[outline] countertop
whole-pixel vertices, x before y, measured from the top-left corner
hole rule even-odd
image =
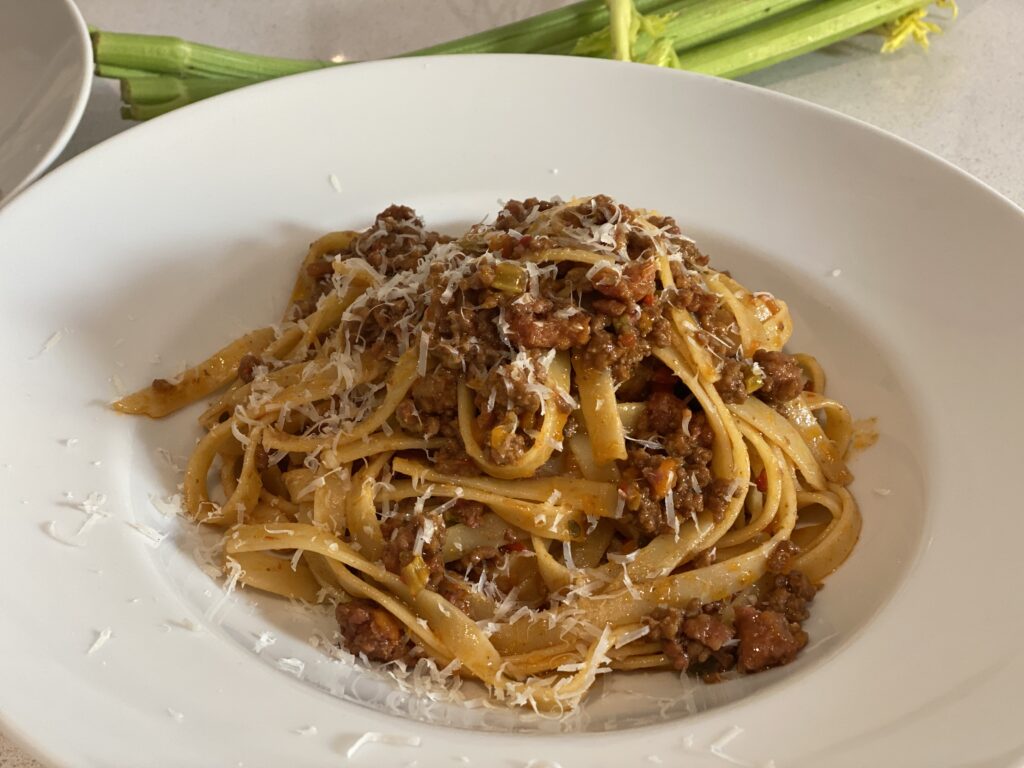
[[[744,78],[748,82],[832,108],[889,131],[931,151],[975,175],[1017,203],[1024,205],[1024,55],[1020,50],[1020,32],[1024,30],[1024,3],[1020,0],[959,0],[960,16],[943,35],[933,37],[929,53],[911,46],[893,55],[878,55],[881,38],[869,34]],[[381,57],[468,34],[565,4],[562,0],[312,0],[76,0],[89,24],[105,29],[175,35],[217,45],[282,56],[360,59]],[[83,121],[57,164],[132,126],[120,119],[116,83],[97,79]],[[0,768],[42,768],[32,760],[0,734]]]

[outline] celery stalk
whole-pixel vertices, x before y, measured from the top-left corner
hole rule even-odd
[[[726,37],[740,29],[808,4],[810,0],[686,0],[650,12],[645,11],[638,3],[634,3],[637,14],[655,19],[659,29],[657,35],[658,41],[665,40],[678,52]],[[617,58],[611,36],[612,23],[609,23],[597,32],[581,38],[573,44],[545,48],[542,52],[600,56],[608,58]],[[636,56],[635,61],[659,57],[655,56]]]
[[[606,28],[609,23],[609,12],[604,0],[582,0],[572,4],[490,30],[414,51],[403,55],[410,56],[467,53],[522,53],[526,52],[549,53],[569,53],[578,39]],[[705,0],[636,0],[635,5],[640,13],[664,13]]]
[[[633,15],[633,6],[631,0],[607,0],[610,15],[608,32],[611,44],[611,58],[622,61],[631,61],[630,31]]]
[[[315,60],[294,60],[244,53],[186,41],[173,37],[127,34],[95,30],[92,34],[94,54],[98,72],[119,68],[179,76],[222,77],[226,76],[257,80],[332,66],[334,62]],[[491,30],[404,54],[411,56],[482,52],[549,53],[572,53],[581,38],[607,28],[609,21],[608,9],[603,0],[583,0],[574,4]],[[719,38],[753,22],[814,1],[810,0],[636,0],[635,6],[640,14],[668,14],[666,28],[678,48],[687,48]]]
[[[802,6],[808,5],[808,0],[782,0],[750,2],[737,2],[733,0],[697,0],[687,5],[686,12],[670,18],[665,25],[664,37],[671,39],[677,52],[685,51],[695,47],[730,35],[735,31]]]
[[[724,40],[679,53],[679,68],[726,78],[735,78],[820,48],[890,22],[909,12],[930,5],[922,0],[828,0],[772,19]]]
[[[895,49],[911,36],[920,41],[936,26],[923,20],[930,5],[956,9],[953,0],[631,0],[582,0],[571,5],[488,31],[402,55],[409,56],[479,52],[540,52],[615,57],[731,78],[752,72],[898,19],[901,29],[890,32],[886,50]],[[121,78],[125,117],[147,119],[192,102],[262,80],[335,65],[326,61],[284,59],[237,52],[168,37],[129,35],[91,30],[97,75]]]
[[[94,71],[96,76],[114,79],[118,79],[159,76],[158,74],[147,70],[134,69],[126,67],[96,63]]]
[[[335,63],[315,60],[291,60],[237,52],[193,43],[172,37],[125,34],[92,30],[94,57],[98,65],[113,66],[181,76],[230,76],[246,78],[261,78],[285,75],[330,66]],[[568,6],[480,33],[403,54],[407,56],[484,52],[547,52],[550,47],[571,48],[579,37],[604,28],[608,23],[608,12],[603,0],[582,0]],[[691,4],[695,0],[636,0],[641,13],[651,13]]]
[[[121,96],[124,103],[154,105],[170,102],[180,106],[247,85],[256,81],[233,78],[179,78],[171,76],[152,75],[148,76],[123,78],[121,82]]]
[[[95,30],[92,34],[94,59],[98,66],[110,66],[180,76],[192,75],[254,79],[282,76],[328,66],[332,63],[315,60],[296,60],[254,55],[190,42],[174,37],[122,34]]]

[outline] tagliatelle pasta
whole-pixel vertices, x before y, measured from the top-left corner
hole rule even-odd
[[[223,529],[223,555],[241,584],[284,596],[335,605],[341,645],[383,665],[426,658],[486,684],[496,699],[558,713],[577,706],[600,673],[673,667],[710,679],[787,664],[808,641],[801,625],[819,583],[846,559],[860,534],[860,519],[845,462],[855,429],[847,408],[824,395],[825,373],[813,357],[782,352],[793,326],[784,301],[748,290],[728,274],[716,271],[672,219],[597,197],[571,201],[510,201],[492,223],[451,239],[427,230],[410,209],[392,205],[366,230],[331,233],[311,244],[282,322],[246,335],[172,381],[162,379],[114,404],[120,412],[161,417],[225,388],[199,419],[206,432],[190,457],[184,484],[185,507],[194,521]],[[218,478],[221,497],[210,491],[210,477]]]

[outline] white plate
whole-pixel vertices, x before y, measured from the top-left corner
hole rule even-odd
[[[71,0],[0,0],[0,205],[43,172],[61,152],[77,126],[88,98],[91,82],[91,44],[85,22]]]
[[[1024,755],[1018,703],[1024,672],[1019,544],[1024,534],[1016,490],[1023,419],[1020,407],[1024,217],[1018,208],[941,160],[859,123],[763,90],[651,68],[562,58],[495,56],[393,61],[313,73],[236,92],[151,122],[88,152],[26,192],[0,214],[5,279],[0,284],[5,439],[0,445],[0,587],[5,625],[0,640],[0,712],[10,733],[56,765],[294,766],[340,764],[352,742],[366,730],[417,737],[420,747],[366,744],[352,765],[524,765],[598,768],[642,763],[696,766],[1010,765]],[[796,664],[734,684],[700,688],[692,700],[701,713],[686,718],[686,693],[671,676],[612,682],[564,732],[526,718],[488,720],[472,731],[451,729],[437,720],[468,721],[464,712],[438,707],[416,723],[321,691],[373,700],[381,685],[319,655],[305,643],[316,620],[246,591],[213,622],[205,617],[220,590],[193,561],[186,525],[158,513],[149,496],[171,494],[176,480],[156,449],[185,453],[198,433],[187,415],[156,423],[120,417],[106,408],[117,381],[136,387],[277,314],[304,244],[326,229],[363,226],[390,201],[413,204],[435,225],[461,227],[497,209],[497,198],[598,193],[675,214],[708,251],[746,283],[788,299],[798,327],[793,347],[814,350],[830,373],[832,390],[861,416],[879,416],[882,439],[853,465],[866,524],[861,544],[816,603],[811,648]],[[44,532],[48,520],[68,535],[85,519],[72,505],[93,491],[106,493],[109,516],[93,525],[82,548],[64,546]],[[155,550],[127,523],[135,521],[172,534]],[[273,666],[283,656],[306,660],[302,681]],[[257,656],[251,649],[258,632],[270,629],[279,640]],[[101,629],[114,632],[102,649],[86,654]],[[177,623],[187,618],[204,626],[195,633]]]

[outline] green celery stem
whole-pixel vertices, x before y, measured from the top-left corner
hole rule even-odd
[[[892,21],[909,12],[930,5],[925,0],[828,0],[771,20],[727,39],[679,54],[679,65],[681,69],[728,78],[735,78],[815,50]]]
[[[404,54],[410,56],[482,52],[571,54],[580,38],[607,29],[610,23],[608,8],[604,0],[586,0],[556,10],[484,32]],[[669,0],[635,0],[635,6],[640,14],[672,14],[666,25],[666,35],[676,39],[678,50],[683,50],[724,37],[745,26],[817,0]]]
[[[265,79],[330,66],[333,62],[285,59],[243,53],[168,37],[94,31],[92,37],[98,73],[116,68],[149,71],[159,74]],[[545,53],[571,53],[580,37],[606,28],[610,19],[604,0],[584,0],[568,6],[485,32],[404,54],[410,56],[482,52]],[[807,3],[812,0],[636,0],[636,8],[643,14],[671,14],[665,33],[675,39],[677,50],[684,50],[722,37],[746,25]]]
[[[727,37],[738,30],[809,4],[828,4],[809,0],[751,0],[738,2],[734,0],[689,0],[678,9],[678,14],[666,23],[664,35],[673,41],[677,52],[685,51],[704,44]]]
[[[330,66],[330,62],[276,58],[238,52],[189,42],[173,37],[125,34],[99,31],[92,34],[94,57],[96,64],[180,76],[192,75],[254,79],[282,76]]]
[[[603,0],[584,0],[566,6],[489,30],[407,53],[402,56],[415,56],[468,53],[568,53],[579,38],[606,29],[610,21],[607,4]],[[679,7],[705,0],[634,0],[637,9],[641,14],[670,12]]]
[[[681,69],[730,78],[759,70],[879,26],[931,3],[925,0],[636,0],[636,8],[643,14],[666,14],[663,41],[672,41]],[[125,118],[146,120],[195,101],[262,80],[334,65],[324,61],[283,59],[240,53],[172,38],[93,31],[97,75],[121,77]],[[571,53],[582,36],[608,29],[609,15],[605,0],[584,0],[562,8],[489,31],[403,55],[408,56],[481,52],[526,52]],[[658,52],[659,60],[671,56],[671,50]]]
[[[94,74],[101,77],[117,79],[144,77],[155,77],[159,75],[150,71],[102,64],[96,64]]]
[[[158,104],[138,104],[134,103],[121,106],[121,119],[128,120],[145,121],[166,114],[188,104],[175,101],[169,101]]]
[[[126,34],[93,30],[92,37],[97,69],[120,68],[151,71],[158,74],[232,76],[246,78],[267,78],[331,66],[334,62],[282,59],[249,54],[193,43],[172,37]],[[571,48],[580,36],[602,29],[608,22],[608,12],[604,0],[583,0],[571,5],[484,32],[404,54],[408,56],[481,52],[542,52],[555,45]],[[638,0],[637,6],[643,13],[664,12],[694,0]]]
[[[154,105],[172,101],[182,105],[197,101],[251,84],[257,81],[234,78],[179,78],[172,76],[146,76],[121,79],[121,96],[123,101],[129,104]]]

